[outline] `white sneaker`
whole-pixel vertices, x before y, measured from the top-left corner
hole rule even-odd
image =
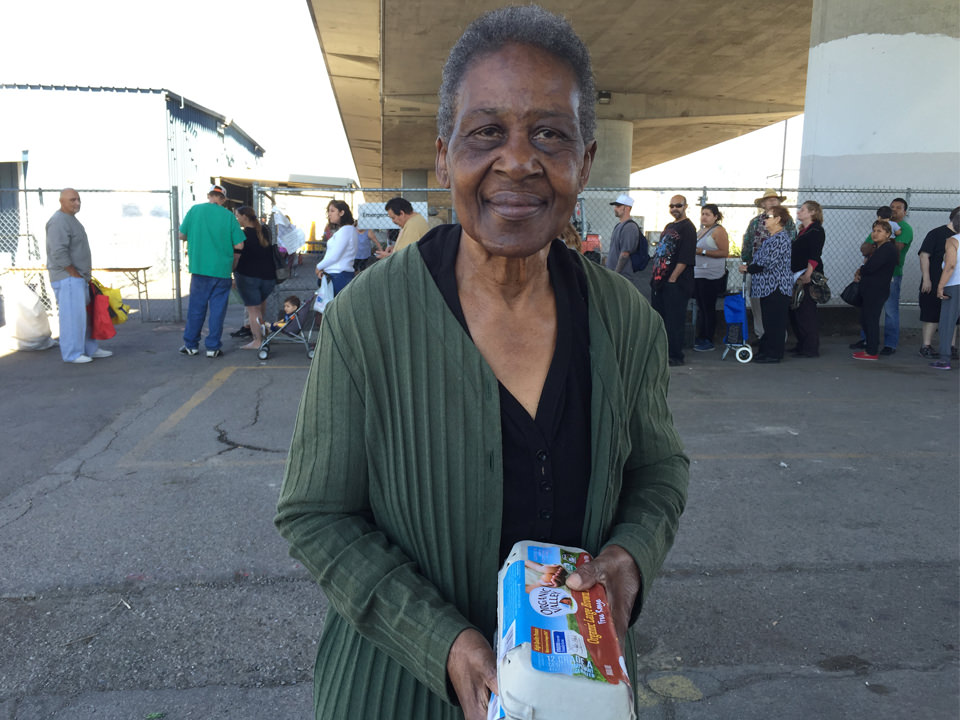
[[[89,363],[92,362],[92,357],[85,355],[81,355],[76,358],[68,362],[75,364]]]
[[[98,348],[90,357],[94,359],[100,359],[110,357],[113,355],[113,352],[108,350]]]

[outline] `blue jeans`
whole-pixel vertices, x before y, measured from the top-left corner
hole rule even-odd
[[[98,348],[97,342],[91,339],[87,306],[89,302],[89,282],[82,278],[68,277],[51,283],[57,300],[60,328],[59,343],[62,359],[66,362],[71,362],[81,355],[91,356]]]
[[[897,348],[899,337],[899,305],[902,280],[902,276],[892,276],[890,287],[890,293],[883,307],[884,322],[883,341],[882,347],[889,347],[893,349]],[[864,331],[861,331],[861,340],[865,339]]]
[[[334,297],[352,280],[355,274],[354,272],[342,272],[338,273],[327,273],[333,286]]]
[[[210,312],[207,335],[204,343],[207,350],[215,350],[220,348],[224,319],[226,314],[231,286],[231,279],[194,274],[191,278],[187,320],[183,336],[185,346],[194,350],[198,347],[208,307]]]
[[[899,306],[902,278],[901,276],[896,275],[892,277],[890,287],[890,294],[884,306],[884,347],[897,348],[899,337]]]

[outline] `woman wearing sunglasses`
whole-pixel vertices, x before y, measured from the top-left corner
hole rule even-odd
[[[783,357],[790,300],[794,281],[790,268],[791,256],[791,237],[786,228],[793,220],[785,207],[777,206],[767,210],[762,217],[764,225],[770,236],[755,252],[752,264],[741,264],[740,271],[751,274],[752,296],[760,299],[761,314],[764,331],[760,344],[759,352],[752,361],[756,363],[779,363]]]

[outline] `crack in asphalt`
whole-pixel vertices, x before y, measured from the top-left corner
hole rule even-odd
[[[270,448],[266,448],[238,442],[231,440],[228,436],[227,431],[218,424],[214,427],[218,431],[217,441],[228,446],[228,447],[215,454],[218,456],[237,449],[244,449],[256,452],[261,452],[275,454],[283,454],[287,451]]]

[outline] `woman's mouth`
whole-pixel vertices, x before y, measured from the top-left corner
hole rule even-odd
[[[529,193],[522,193],[506,191],[502,191],[493,194],[486,199],[486,205],[496,214],[508,220],[525,220],[537,214],[546,203],[539,197]]]

